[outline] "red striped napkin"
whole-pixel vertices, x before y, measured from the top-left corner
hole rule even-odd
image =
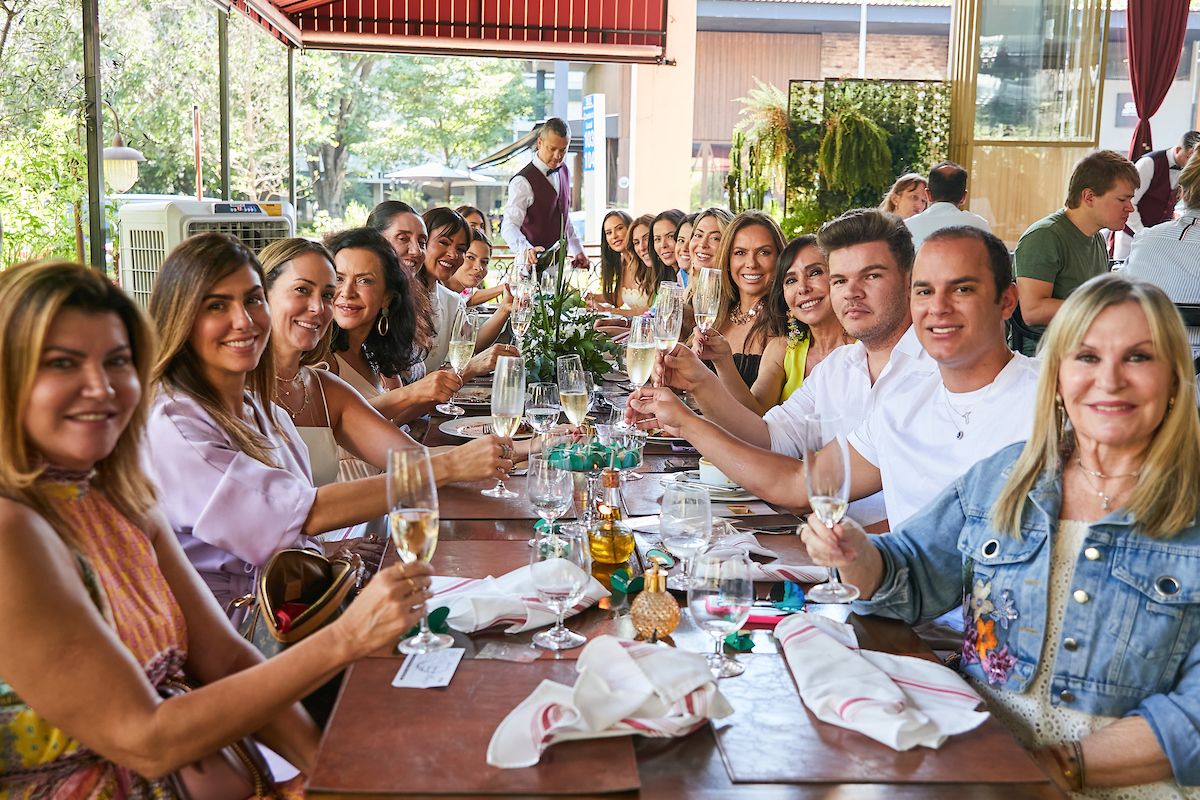
[[[751,560],[751,580],[757,582],[774,582],[786,580],[801,583],[817,583],[827,581],[830,572],[825,568],[813,566],[790,565],[782,562],[778,559],[775,552],[761,545],[752,533],[735,529],[725,521],[714,521],[714,546],[725,547],[776,560],[766,564]],[[717,539],[718,524],[726,525],[725,531]]]
[[[516,633],[554,624],[555,614],[539,601],[531,580],[528,565],[497,578],[489,577],[481,579],[444,577],[436,576],[432,578],[433,599],[427,604],[430,609],[444,606],[449,608],[447,623],[451,628],[467,633],[478,631],[499,624],[510,625],[505,633]],[[570,617],[584,610],[610,594],[599,581],[592,577],[584,596],[565,616]]]
[[[685,736],[712,719],[726,717],[734,711],[718,690],[705,656],[658,644],[641,643],[601,635],[587,644],[576,662],[579,675],[574,688],[546,680],[506,717],[494,733],[487,751],[487,763],[498,768],[519,768],[536,765],[547,746],[563,741],[637,734],[661,738]]]
[[[859,732],[900,752],[919,745],[937,749],[948,737],[974,729],[989,717],[988,712],[974,710],[983,700],[958,674],[940,664],[919,658],[860,650],[852,626],[804,612],[792,615],[776,626],[774,636],[781,644],[805,705],[820,719],[831,724]]]

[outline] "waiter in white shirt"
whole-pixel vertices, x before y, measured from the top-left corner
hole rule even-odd
[[[1129,215],[1124,229],[1116,232],[1113,244],[1113,258],[1120,260],[1128,258],[1133,237],[1137,232],[1173,219],[1175,207],[1179,199],[1179,184],[1181,172],[1200,141],[1200,131],[1189,131],[1183,135],[1179,143],[1173,148],[1146,153],[1134,163],[1142,182],[1131,199],[1136,210]]]
[[[571,180],[568,170],[563,162],[570,143],[570,131],[565,121],[559,118],[550,118],[543,123],[539,133],[535,155],[529,164],[511,179],[501,227],[502,236],[514,253],[514,263],[529,268],[535,266],[539,254],[554,246],[565,231],[569,255],[575,268],[587,268],[589,264],[575,231],[569,220]]]
[[[962,166],[949,161],[944,161],[931,168],[927,184],[927,191],[931,204],[924,211],[906,219],[905,223],[912,234],[914,247],[918,251],[929,235],[943,228],[965,225],[991,232],[989,224],[983,217],[962,209],[962,204],[966,201],[968,173]]]

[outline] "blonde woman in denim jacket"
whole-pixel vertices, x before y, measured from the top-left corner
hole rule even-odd
[[[1182,323],[1166,295],[1149,284],[1110,273],[1087,282],[1068,299],[1044,335],[1036,417],[1031,438],[979,462],[932,503],[890,534],[869,539],[854,523],[826,528],[812,517],[802,536],[816,563],[842,568],[842,579],[859,587],[862,598],[854,610],[917,622],[928,621],[962,603],[965,622],[963,669],[996,715],[1033,754],[1049,775],[1075,798],[1200,798],[1200,448],[1191,352]]]

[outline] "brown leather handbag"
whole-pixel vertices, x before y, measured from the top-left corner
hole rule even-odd
[[[247,737],[174,772],[168,778],[172,790],[179,800],[245,800],[250,797],[263,798],[275,791],[270,771],[255,741]],[[171,676],[157,687],[160,695],[167,698],[184,694],[196,687],[186,679]]]

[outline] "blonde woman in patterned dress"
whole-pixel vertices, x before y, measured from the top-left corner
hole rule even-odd
[[[1045,333],[1033,431],[1028,442],[1015,444],[982,461],[895,531],[869,542],[855,525],[836,525],[831,533],[812,517],[802,536],[816,563],[842,568],[842,579],[859,587],[862,597],[854,609],[915,622],[932,619],[964,601],[963,670],[996,715],[1060,786],[1077,798],[1156,800],[1200,797],[1200,482],[1200,439],[1190,347],[1180,317],[1164,293],[1152,285],[1115,273],[1088,280],[1068,298]]]
[[[150,323],[126,295],[89,269],[60,262],[16,266],[0,273],[0,428],[0,637],[0,789],[7,797],[100,800],[173,796],[164,776],[251,733],[307,773],[315,758],[319,731],[297,701],[352,661],[394,641],[421,616],[428,594],[428,568],[412,564],[383,571],[339,620],[268,662],[235,632],[182,551],[139,465],[141,439],[150,399],[148,380],[156,352]],[[154,687],[166,677],[183,673],[205,685],[189,694],[163,700]],[[299,779],[276,787],[279,795],[301,797]]]

